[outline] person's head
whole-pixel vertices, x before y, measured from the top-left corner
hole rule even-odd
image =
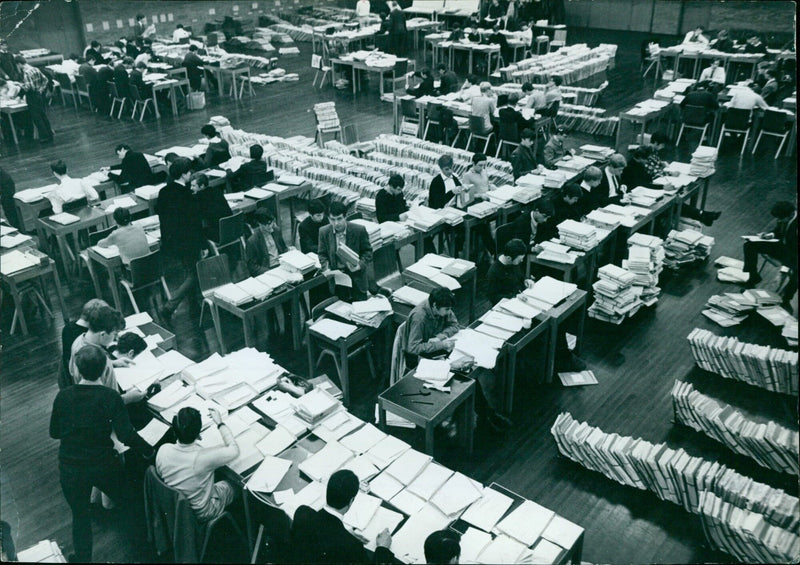
[[[107,302],[102,299],[94,298],[86,302],[83,307],[81,314],[80,319],[88,323],[89,318],[94,315],[94,313],[102,308],[110,308]]]
[[[190,407],[184,407],[179,410],[177,414],[173,417],[172,426],[179,443],[184,444],[191,444],[199,438],[202,426],[202,419],[200,413],[196,408]]]
[[[120,206],[114,210],[113,216],[116,223],[118,225],[121,227],[128,226],[131,222],[131,213],[127,208]]]
[[[508,104],[513,107],[514,106],[519,102],[520,96],[518,93],[514,92],[515,93],[510,93],[508,96]]]
[[[94,41],[91,41],[90,46],[91,48],[96,50],[100,48],[101,46],[100,42],[96,40],[92,40]]]
[[[402,193],[405,183],[404,178],[400,174],[394,173],[389,176],[387,187],[389,192],[395,195]]]
[[[611,156],[609,160],[608,167],[612,174],[618,177],[621,175],[624,169],[627,165],[627,162],[624,156],[618,153],[616,153]]]
[[[173,152],[168,152],[168,153],[164,155],[163,159],[165,164],[169,167],[172,164],[180,157],[177,153]]]
[[[472,159],[472,165],[473,169],[479,173],[483,171],[486,165],[487,160],[487,156],[482,153],[474,153]]]
[[[644,145],[640,146],[636,147],[631,151],[631,158],[639,162],[644,162],[650,155],[650,148]]]
[[[254,160],[260,160],[263,156],[263,148],[260,144],[255,144],[250,146],[249,150],[250,158]]]
[[[553,76],[552,78],[551,76],[551,81],[555,87],[560,87],[563,83],[563,78],[560,76]]]
[[[346,205],[340,201],[335,201],[330,204],[328,215],[330,224],[332,225],[335,232],[340,233],[346,229],[347,220],[346,222]]]
[[[705,29],[704,26],[700,25],[698,25],[697,27],[696,25],[695,32],[696,34],[700,34],[704,33]]]
[[[527,252],[527,246],[519,239],[515,238],[510,240],[503,246],[502,255],[506,257],[512,264],[517,265],[521,264],[524,259]]]
[[[109,361],[106,354],[99,346],[89,344],[84,346],[75,353],[75,363],[80,377],[84,380],[92,382],[97,382],[103,374]]]
[[[216,128],[210,124],[205,124],[201,129],[201,134],[205,136],[205,137],[209,139],[214,138],[217,134]]]
[[[599,168],[594,166],[590,166],[584,171],[583,176],[583,181],[588,185],[593,188],[599,185],[601,181],[602,177],[602,173]]]
[[[258,208],[254,214],[255,225],[260,229],[267,232],[272,232],[276,227],[276,221],[274,215],[265,208]]]
[[[86,61],[90,64],[95,65],[97,62],[97,58],[95,54],[93,53],[88,53],[86,57]]]
[[[528,82],[523,83],[523,84],[521,89],[523,94],[528,95],[534,90],[532,83]]]
[[[761,41],[760,37],[757,35],[753,35],[747,39],[747,43],[758,45]]]
[[[449,178],[453,173],[453,166],[454,164],[452,156],[448,155],[443,155],[439,157],[437,163],[439,168],[443,176]]]
[[[506,106],[509,104],[509,95],[505,93],[503,93],[498,95],[497,100],[497,106],[498,108]]]
[[[184,26],[181,24],[177,24],[176,27],[176,29],[184,29]]]
[[[120,144],[116,146],[115,151],[118,157],[118,158],[123,159],[127,153],[131,150],[130,146],[126,144]]]
[[[530,147],[533,145],[535,137],[535,132],[528,128],[524,128],[520,133],[520,144],[526,147]]]
[[[443,74],[447,72],[448,68],[444,63],[439,63],[436,67],[438,73]]]
[[[198,50],[198,46],[194,44],[190,44],[188,48],[189,51],[192,52],[197,52]]]
[[[466,79],[470,86],[471,85],[477,85],[480,83],[480,79],[477,75],[473,74],[469,74]]]
[[[53,174],[58,178],[60,178],[67,174],[67,167],[66,163],[62,160],[58,160],[50,165],[50,168]]]
[[[452,310],[455,304],[455,297],[452,291],[444,287],[437,287],[432,290],[429,295],[429,304],[435,315],[443,317],[448,315]]]
[[[720,59],[713,59],[711,65],[712,68],[716,68],[720,66],[721,64],[721,63]]]
[[[326,501],[327,505],[343,513],[348,510],[359,490],[359,481],[354,472],[348,469],[342,469],[335,472],[330,476],[326,489]]]
[[[794,204],[788,201],[777,201],[772,207],[770,212],[772,216],[779,220],[785,220],[791,217],[794,213],[796,208]]]
[[[481,82],[479,87],[481,95],[486,96],[488,96],[487,97],[492,95],[492,88],[490,83],[486,81],[482,82]]]
[[[564,128],[560,127],[556,127],[552,132],[551,138],[556,140],[558,142],[562,142],[565,136],[565,132]]]
[[[419,71],[419,75],[424,78],[430,78],[432,75],[430,68],[426,67],[424,67]]]
[[[125,68],[129,69],[133,67],[134,60],[133,58],[129,56],[125,56],[122,60],[122,64]]]
[[[135,68],[143,72],[147,67],[147,65],[145,61],[140,60],[140,61],[135,64]]]
[[[87,319],[89,331],[92,335],[92,343],[106,347],[112,343],[116,339],[118,332],[125,328],[125,324],[124,319],[121,313],[108,306],[99,308],[90,315]]]
[[[146,23],[146,20],[144,15],[142,14],[137,14],[136,16],[136,20],[141,23]]]
[[[549,199],[541,198],[534,202],[531,211],[531,217],[537,224],[545,222],[555,215],[554,207]]]
[[[664,147],[670,143],[670,139],[666,132],[662,131],[658,131],[652,134],[650,141],[656,151],[660,151],[664,149]]]
[[[325,213],[325,208],[323,204],[320,200],[316,199],[310,201],[308,207],[308,211],[313,221],[317,223],[321,223],[324,219]]]
[[[192,176],[191,185],[192,189],[196,191],[200,191],[208,188],[209,184],[209,179],[207,175],[202,173]]]
[[[460,536],[455,532],[449,529],[445,529],[432,532],[426,539],[424,543],[424,551],[426,562],[430,564],[454,564],[458,563],[461,551],[460,544]]]
[[[191,162],[188,158],[177,156],[169,167],[169,176],[174,180],[185,184],[191,176]]]
[[[580,198],[582,194],[582,189],[577,185],[571,183],[564,186],[562,190],[562,195],[564,202],[569,205],[573,205],[577,203]]]
[[[123,356],[132,359],[147,349],[147,345],[143,338],[135,333],[131,332],[127,332],[120,335],[117,340],[117,345],[116,349],[118,356]]]

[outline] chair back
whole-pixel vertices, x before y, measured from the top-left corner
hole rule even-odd
[[[175,562],[198,562],[200,557],[198,547],[204,528],[198,521],[186,497],[179,491],[167,485],[158,475],[154,466],[150,465],[144,475],[144,493],[148,540],[153,542],[159,554],[173,550]]]
[[[98,242],[111,234],[116,228],[116,226],[112,226],[112,227],[96,231],[92,233],[89,233],[89,242],[90,246],[95,246]]]
[[[129,87],[129,91],[131,100],[135,102],[139,102],[143,101],[142,97],[141,97],[138,89],[139,88],[132,84]]]
[[[496,256],[498,256],[507,242],[514,238],[515,235],[513,222],[508,223],[497,227],[495,234],[496,248]],[[527,212],[523,212],[523,214],[527,214]]]
[[[244,216],[242,212],[239,212],[228,217],[220,218],[219,223],[219,232],[220,236],[219,241],[219,245],[222,246],[232,243],[243,236],[244,232]]]
[[[405,352],[405,348],[407,344],[407,338],[406,331],[407,321],[403,321],[398,327],[394,339],[392,348],[390,368],[390,379],[389,386],[393,385],[402,378],[406,371]]]
[[[321,70],[323,63],[321,55],[314,53],[311,56],[311,67],[316,70]]]
[[[350,124],[346,124],[343,129],[343,141],[345,145],[350,145],[359,142],[359,137],[356,123],[352,123]]]
[[[469,115],[469,127],[470,131],[473,135],[478,136],[484,137],[488,134],[485,130],[485,122],[483,116]]]
[[[439,103],[429,103],[427,106],[427,117],[429,121],[437,123],[441,123],[443,106]]]
[[[560,101],[556,100],[549,105],[542,113],[544,115],[553,118],[557,116],[560,106]]]
[[[207,291],[232,282],[228,256],[224,254],[211,256],[201,260],[196,264],[199,286],[201,291],[204,295]]]
[[[89,93],[89,86],[87,82],[85,77],[81,75],[76,75],[75,80],[75,84],[78,91],[85,93]]]
[[[63,91],[72,91],[72,84],[69,77],[66,73],[61,72],[57,72],[55,75],[56,80],[60,86]]]
[[[751,110],[736,108],[728,108],[725,113],[724,125],[726,130],[747,130],[750,124]]]
[[[453,111],[448,108],[442,107],[440,111],[440,123],[443,128],[448,129],[452,128],[457,127],[455,123]]]
[[[785,134],[791,124],[789,120],[789,115],[782,111],[768,109],[764,111],[762,123],[762,130],[766,133],[772,133],[781,135]]]
[[[703,106],[688,105],[683,108],[683,123],[688,126],[701,127],[705,126],[707,122],[707,111]]]
[[[416,102],[413,98],[401,98],[401,108],[402,114],[404,118],[418,119],[418,116]]]
[[[554,33],[553,41],[558,42],[566,42],[567,32],[566,30],[555,30]]]
[[[311,320],[315,321],[321,317],[325,311],[325,308],[339,301],[339,297],[334,296],[324,300],[313,307],[311,311]]]
[[[117,88],[117,87],[116,83],[112,81],[108,81],[109,90],[113,98],[120,99],[121,97]]]
[[[519,129],[517,121],[503,120],[502,115],[499,121],[498,134],[500,140],[507,141],[515,143],[519,143],[520,139],[519,133]]]
[[[160,252],[156,250],[145,255],[131,260],[130,265],[131,279],[131,283],[134,289],[145,287],[159,282],[162,272],[162,268],[160,260]]]
[[[218,45],[218,37],[215,32],[211,32],[207,34],[206,39],[206,47],[214,47]]]
[[[397,59],[394,68],[393,72],[395,77],[401,76],[405,75],[408,71],[408,59]]]

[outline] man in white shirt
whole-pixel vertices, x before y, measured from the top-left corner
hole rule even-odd
[[[370,0],[358,0],[356,7],[356,16],[360,21],[365,19],[369,16],[370,12]]]
[[[726,81],[726,73],[724,68],[720,65],[721,61],[718,59],[714,59],[711,65],[702,71],[699,82],[709,81],[724,86]]]
[[[682,43],[685,44],[700,43],[706,45],[709,43],[709,39],[703,35],[704,30],[704,26],[697,26],[694,30],[690,31],[686,34]]]
[[[60,160],[50,165],[51,170],[59,182],[56,188],[50,193],[47,196],[51,203],[54,213],[58,214],[62,212],[64,204],[70,203],[85,198],[89,201],[99,201],[99,195],[95,189],[79,179],[73,179],[67,175],[67,165]]]
[[[730,90],[732,97],[730,101],[725,105],[729,108],[751,110],[757,107],[762,109],[766,109],[769,107],[762,97],[748,86],[737,86]]]
[[[180,42],[180,40],[191,37],[192,33],[186,30],[182,24],[177,24],[176,28],[173,33],[172,38],[173,42]]]

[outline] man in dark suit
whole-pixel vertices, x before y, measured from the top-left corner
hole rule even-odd
[[[309,216],[304,219],[298,226],[298,230],[300,250],[304,253],[312,252],[318,253],[319,233],[320,229],[328,224],[325,214],[325,208],[323,204],[320,200],[315,199],[309,202],[308,208]]]
[[[263,147],[257,143],[248,148],[251,160],[245,163],[235,172],[228,172],[229,179],[236,190],[246,191],[251,188],[264,185],[274,179],[274,173],[267,170],[267,165],[263,158]]]
[[[10,225],[18,229],[22,228],[17,212],[16,205],[14,200],[15,188],[15,184],[12,178],[4,169],[0,167],[0,205],[7,220]]]
[[[432,179],[429,189],[428,206],[434,209],[441,209],[448,205],[451,201],[457,188],[461,186],[461,182],[453,172],[454,161],[450,155],[442,155],[437,162],[441,173]]]
[[[346,208],[342,202],[332,202],[329,211],[329,218],[330,224],[320,229],[318,247],[318,254],[321,265],[323,271],[338,270],[349,276],[352,282],[352,289],[341,285],[336,286],[336,294],[344,300],[362,300],[366,298],[368,287],[375,282],[370,280],[369,273],[372,267],[373,252],[366,230],[363,226],[350,222],[345,219]]]
[[[275,219],[269,211],[263,208],[258,208],[254,215],[256,222],[252,235],[247,239],[246,252],[246,260],[249,273],[253,276],[257,276],[279,265],[279,255],[286,252],[288,248],[280,232]]]
[[[124,98],[130,98],[130,81],[129,72],[133,65],[133,60],[129,57],[125,57],[121,62],[117,63],[113,70],[113,81],[116,87],[118,95]]]
[[[719,108],[719,102],[717,96],[710,91],[708,83],[698,83],[695,89],[687,93],[680,104],[682,111],[688,106],[698,106],[706,109],[706,122],[709,123],[713,122],[714,114]]]
[[[156,204],[156,211],[159,217],[161,236],[161,253],[166,258],[177,259],[183,271],[183,280],[179,288],[172,294],[172,298],[158,311],[163,321],[169,323],[175,310],[183,299],[191,293],[198,290],[196,276],[196,264],[200,257],[200,251],[203,244],[202,235],[202,222],[197,203],[189,186],[192,173],[190,159],[179,157],[170,165],[169,172],[170,181],[159,193]],[[190,306],[199,310],[199,301],[190,301]]]
[[[458,78],[455,72],[449,70],[446,64],[441,63],[436,67],[440,75],[440,82],[439,91],[442,95],[458,91]]]
[[[540,198],[533,203],[530,213],[525,212],[519,216],[512,223],[511,233],[504,238],[498,238],[498,248],[502,248],[510,239],[519,239],[532,247],[558,236],[558,231],[556,225],[553,221],[555,215],[555,211],[551,200],[547,198]]]
[[[607,203],[616,203],[621,199],[622,191],[620,180],[621,175],[627,164],[625,157],[620,154],[616,153],[611,156],[607,165],[603,169],[600,183],[597,188],[598,194],[602,195]]]
[[[526,128],[520,132],[520,144],[511,154],[510,159],[515,180],[531,172],[539,169],[533,147],[535,135],[534,131]]]
[[[580,207],[582,216],[587,214],[591,211],[606,205],[607,201],[605,195],[599,187],[603,177],[602,171],[598,168],[594,166],[590,166],[584,171],[580,185],[582,192]]]
[[[389,40],[390,52],[398,56],[404,56],[406,51],[406,42],[407,30],[405,18],[405,14],[401,9],[397,2],[392,2],[391,9],[386,21],[386,25],[389,36]]]
[[[648,170],[646,164],[651,152],[651,147],[642,145],[635,148],[631,151],[629,160],[621,175],[620,180],[621,184],[631,190],[639,186],[648,187],[652,187],[652,183],[654,178]]]
[[[114,71],[107,64],[100,64],[96,70],[96,80],[93,89],[95,93],[96,100],[95,104],[99,114],[104,115],[108,115],[111,104],[109,83],[114,80]]]
[[[339,470],[332,474],[328,481],[326,492],[326,506],[317,511],[305,505],[299,506],[295,514],[290,534],[290,543],[293,563],[392,563],[396,561],[390,549],[391,543],[391,535],[388,529],[384,529],[377,537],[374,559],[370,559],[362,543],[345,528],[342,519],[351,506],[359,489],[359,480],[351,470]]]
[[[775,223],[770,232],[759,234],[761,241],[744,241],[744,271],[750,274],[748,285],[754,287],[761,279],[758,270],[758,257],[761,253],[775,258],[791,269],[790,282],[784,291],[784,298],[788,301],[797,289],[798,247],[797,212],[794,204],[787,201],[779,201],[771,208],[771,214],[775,219]]]
[[[556,226],[557,225],[567,219],[579,220],[580,216],[580,210],[579,201],[582,195],[582,191],[581,187],[573,183],[569,183],[562,187],[562,189],[554,194],[552,202],[554,210],[554,216],[552,220]]]
[[[203,157],[197,159],[197,166],[200,168],[213,168],[227,161],[231,158],[228,142],[220,138],[214,126],[210,124],[206,124],[201,129],[201,134],[205,136],[208,141],[208,147]]]
[[[181,65],[187,69],[187,76],[189,80],[191,89],[195,91],[201,90],[202,79],[204,75],[203,61],[197,53],[198,49],[197,45],[191,44],[187,53],[184,57]]]
[[[119,144],[115,150],[117,156],[121,159],[121,163],[110,167],[110,171],[118,170],[120,173],[109,172],[108,175],[120,188],[121,192],[126,193],[145,185],[153,184],[153,176],[150,166],[145,157],[141,152],[133,151],[129,145],[125,144]]]

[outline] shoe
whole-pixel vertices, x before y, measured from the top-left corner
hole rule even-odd
[[[751,273],[751,275],[748,279],[745,284],[746,288],[755,288],[758,283],[762,281],[762,277],[757,273]]]
[[[721,212],[717,211],[706,211],[701,213],[701,222],[705,225],[709,227],[713,225],[714,221],[718,219],[721,215]]]

